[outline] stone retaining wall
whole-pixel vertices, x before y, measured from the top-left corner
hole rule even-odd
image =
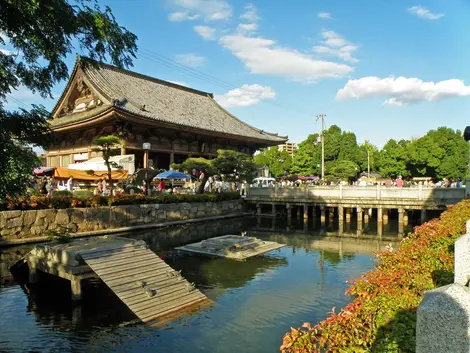
[[[69,226],[75,232],[90,231],[156,223],[222,215],[241,212],[243,208],[243,200],[232,200],[230,201],[191,203],[161,204],[130,205],[92,208],[50,209],[21,211],[21,210],[0,212],[0,239],[13,239],[43,236],[47,230],[53,230],[59,226]]]

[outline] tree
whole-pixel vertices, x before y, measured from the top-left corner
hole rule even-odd
[[[8,111],[5,107],[7,96],[13,91],[25,86],[34,93],[38,93],[43,97],[52,97],[51,90],[54,85],[67,77],[67,67],[64,60],[72,51],[74,40],[84,53],[94,59],[104,62],[108,57],[112,63],[120,67],[132,66],[132,57],[135,57],[137,37],[119,25],[108,7],[102,10],[95,0],[26,0],[18,1],[0,0],[0,45],[9,49],[0,51],[0,70],[1,74],[0,87],[0,171],[0,202],[8,194],[13,195],[20,194],[25,188],[22,182],[23,178],[14,180],[8,179],[16,176],[19,171],[32,170],[36,163],[32,152],[26,153],[25,146],[40,146],[47,147],[51,142],[50,130],[46,119],[49,114],[42,106],[34,106],[29,110]]]
[[[401,175],[405,177],[409,175],[408,164],[407,166],[408,159],[407,148],[410,141],[402,140],[398,142],[394,139],[390,139],[384,146],[380,152],[379,159],[379,170],[380,174],[386,177],[397,177]]]
[[[435,178],[452,178],[450,179],[464,178],[466,174],[466,168],[468,160],[468,145],[461,136],[461,132],[445,127],[441,127],[436,130],[431,130],[424,136],[411,142],[409,146],[410,171],[413,176],[427,176]]]
[[[321,146],[317,141],[320,134],[312,134],[307,137],[307,139],[298,144],[298,148],[294,156],[292,163],[291,171],[293,174],[306,176],[309,175],[320,175],[321,153]]]
[[[112,168],[119,169],[123,168],[115,162],[109,161],[112,156],[117,154],[117,149],[120,145],[120,141],[119,137],[112,135],[106,135],[108,136],[103,136],[96,139],[92,142],[93,147],[92,149],[93,151],[102,153],[102,156],[108,172],[108,184],[111,190],[113,189],[112,176]]]
[[[363,144],[358,147],[357,162],[359,166],[361,171],[373,171],[377,170],[377,162],[379,158],[379,153],[376,146],[372,144],[367,140]]]
[[[210,160],[201,157],[195,158],[189,158],[180,164],[173,164],[172,168],[179,170],[189,171],[196,169],[204,173],[204,176],[198,189],[198,193],[204,193],[204,187],[209,177],[209,176],[217,174],[226,176],[226,180],[234,181],[237,180],[246,180],[250,182],[254,175],[256,167],[251,155],[231,150],[218,150],[218,156],[214,159]]]
[[[359,171],[359,168],[357,164],[351,161],[347,160],[339,160],[341,161],[337,161],[333,167],[331,167],[329,174],[333,176],[342,180],[351,180],[356,178]]]
[[[292,157],[285,151],[281,151],[280,152],[276,145],[275,147],[266,148],[260,150],[260,153],[254,156],[254,162],[258,165],[262,166],[266,165],[273,177],[277,178],[285,174],[285,172],[289,172],[292,166]]]

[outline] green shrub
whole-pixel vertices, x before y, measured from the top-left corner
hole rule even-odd
[[[465,223],[470,217],[470,200],[465,200],[445,211],[439,218],[419,226],[402,241],[399,248],[395,252],[385,251],[376,254],[376,265],[374,269],[354,281],[346,293],[354,299],[340,313],[332,313],[330,317],[314,326],[306,323],[299,329],[293,329],[284,336],[281,351],[286,353],[313,352],[415,352],[415,342],[416,310],[426,291],[453,282],[453,274],[454,258],[453,247],[455,240],[465,232]]]
[[[236,192],[224,193],[186,194],[162,194],[154,196],[145,196],[142,194],[136,194],[132,195],[126,194],[108,197],[96,195],[87,197],[74,195],[67,191],[63,192],[61,191],[55,193],[53,197],[39,196],[32,196],[12,198],[7,198],[5,203],[0,204],[0,209],[19,210],[44,209],[50,208],[57,209],[63,209],[77,207],[93,207],[144,204],[195,202],[215,202],[239,199],[240,195]]]

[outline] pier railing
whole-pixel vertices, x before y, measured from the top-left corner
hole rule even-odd
[[[402,188],[379,186],[346,186],[340,185],[338,186],[286,187],[252,187],[248,188],[246,198],[251,199],[267,198],[280,199],[345,199],[350,200],[354,199],[383,200],[410,200],[435,201],[445,203],[455,203],[465,198],[465,188],[430,188],[420,185],[416,187],[406,187]]]

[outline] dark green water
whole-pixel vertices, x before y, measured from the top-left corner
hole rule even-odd
[[[199,352],[279,352],[283,334],[291,327],[299,326],[305,321],[316,322],[325,318],[332,307],[341,308],[349,302],[344,293],[348,286],[346,281],[357,277],[373,267],[373,252],[396,240],[393,236],[387,241],[379,241],[375,237],[349,238],[321,237],[312,225],[294,224],[287,231],[281,220],[273,224],[269,218],[257,223],[255,219],[231,219],[223,221],[129,235],[144,240],[175,269],[181,269],[184,276],[214,301],[213,305],[190,316],[186,316],[156,330],[139,323],[132,323],[134,317],[106,286],[97,280],[89,281],[85,286],[83,303],[75,307],[69,302],[69,282],[45,276],[38,287],[30,293],[12,278],[7,268],[31,248],[27,246],[0,250],[0,352]],[[178,254],[171,249],[176,246],[206,238],[226,234],[239,234],[243,231],[260,238],[278,241],[289,245],[281,249],[243,262]]]

